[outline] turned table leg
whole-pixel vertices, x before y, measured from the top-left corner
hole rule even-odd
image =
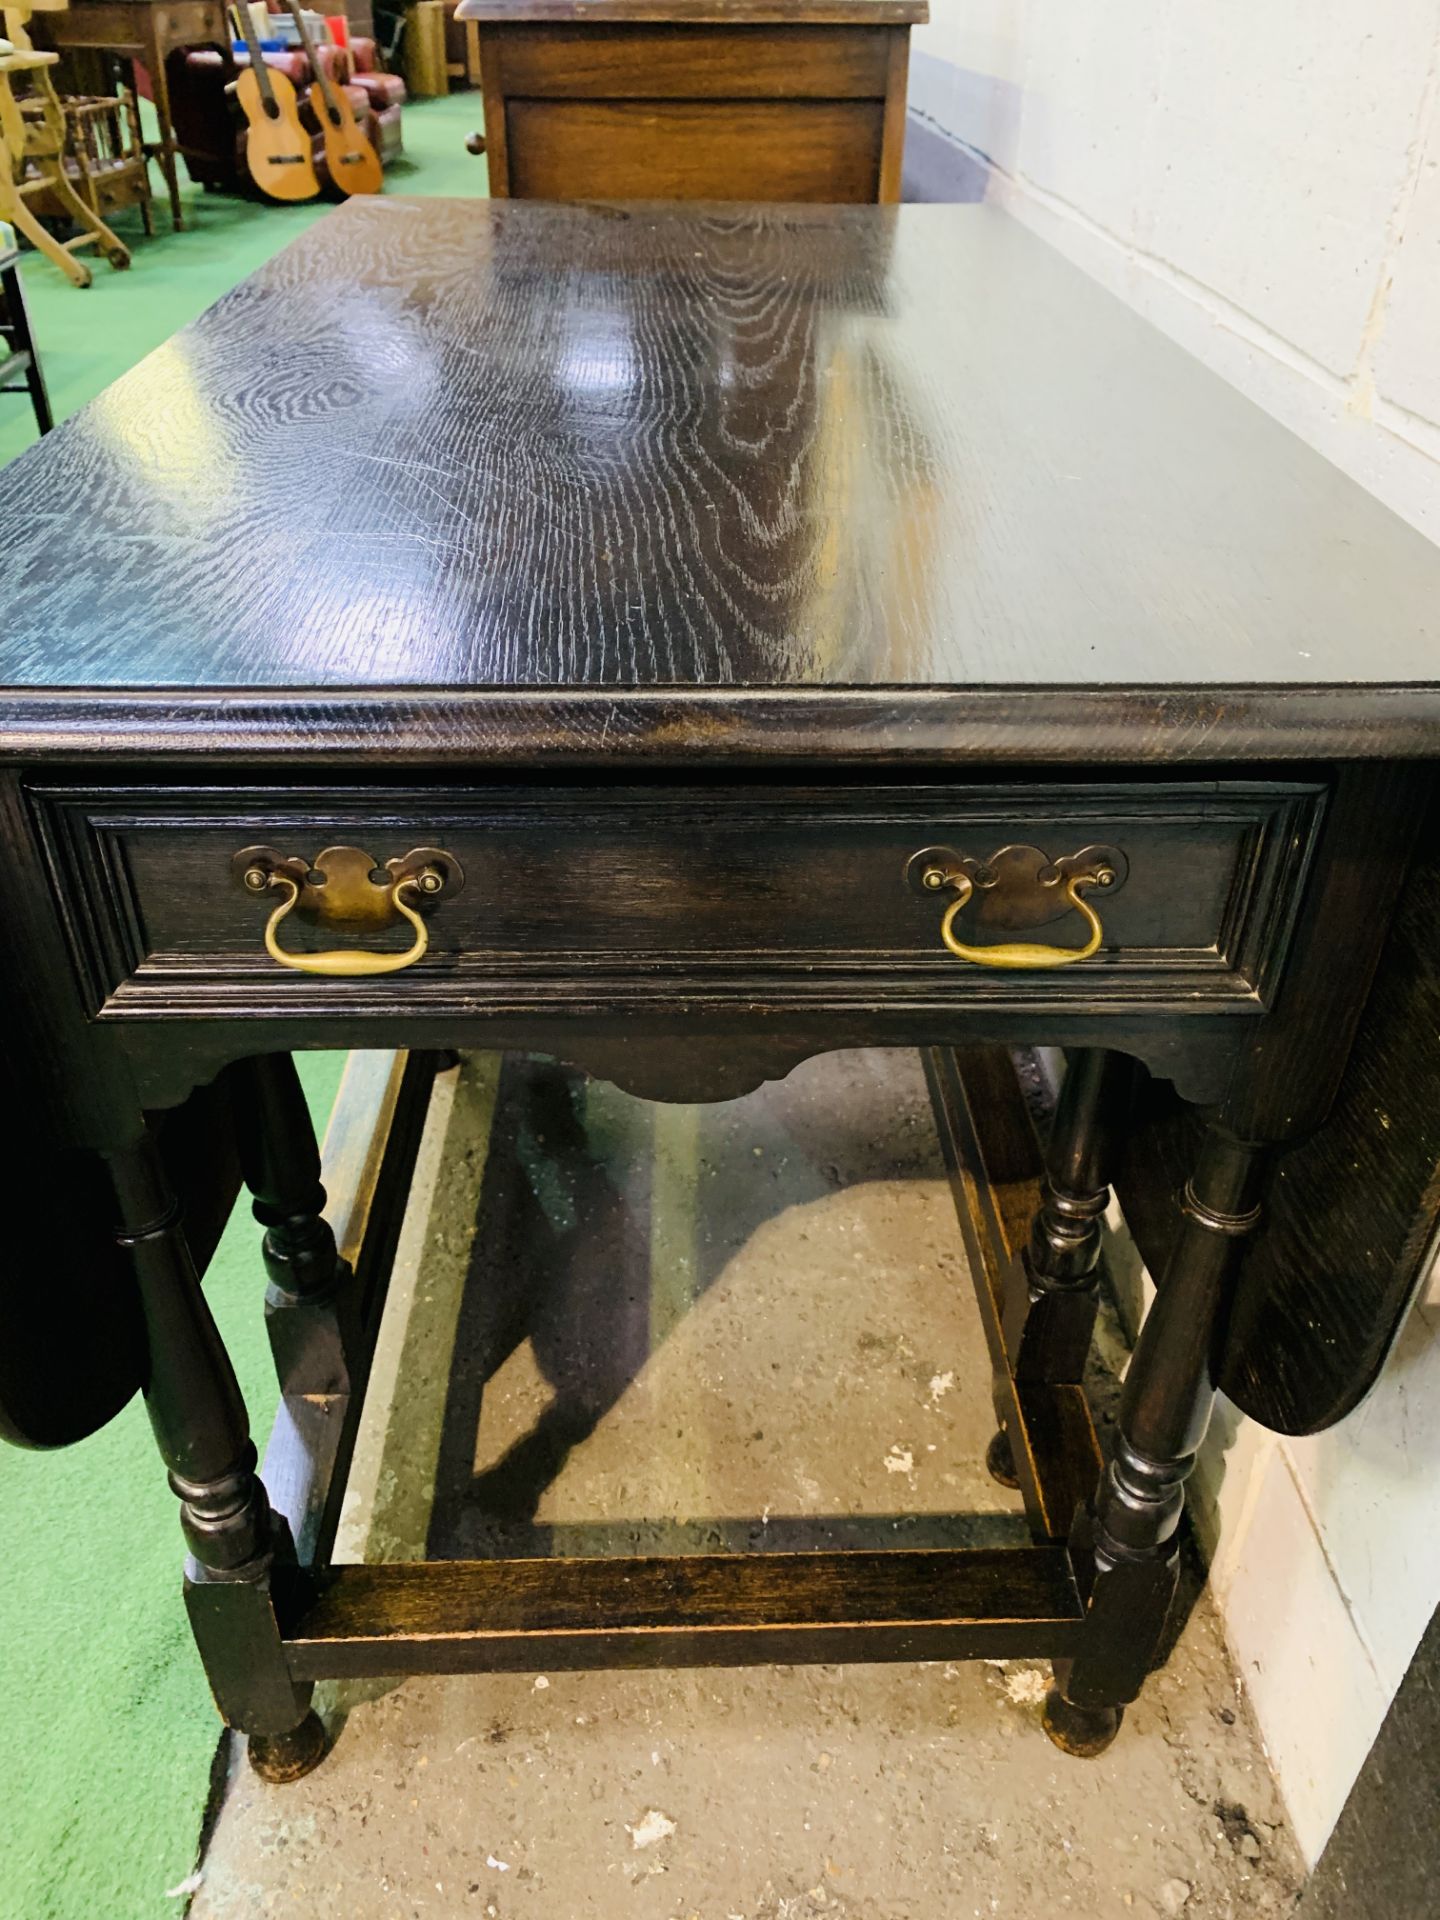
[[[281,1390],[312,1394],[346,1392],[360,1335],[348,1286],[349,1268],[338,1258],[334,1233],[322,1213],[326,1203],[319,1149],[303,1089],[292,1056],[281,1052],[243,1060],[230,1069],[243,1176],[252,1195],[254,1216],[264,1228],[263,1257],[267,1274],[266,1321]]]
[[[1082,1049],[1071,1055],[1048,1142],[1044,1192],[1021,1262],[1024,1283],[1011,1288],[1005,1311],[1005,1344],[1016,1382],[1081,1382],[1090,1348],[1097,1305],[1097,1278],[1102,1218],[1109,1201],[1109,1176],[1133,1096],[1136,1063],[1128,1056],[1107,1049]],[[991,1476],[1009,1488],[1019,1484],[1010,1439],[1002,1423],[986,1454]]]
[[[292,1681],[270,1593],[271,1568],[288,1546],[286,1529],[272,1514],[260,1479],[240,1389],[194,1270],[180,1217],[153,1139],[146,1133],[137,1143],[108,1156],[119,1224],[116,1238],[133,1263],[147,1342],[146,1404],[156,1441],[181,1507],[181,1524],[189,1550],[185,1581],[187,1609],[212,1692],[226,1724],[250,1735],[252,1764],[268,1778],[291,1778],[313,1766],[325,1752],[325,1731],[310,1706],[311,1687]]]
[[[1090,1582],[1087,1607],[1087,1645],[1074,1659],[1055,1663],[1056,1686],[1047,1703],[1044,1725],[1057,1744],[1072,1753],[1096,1754],[1114,1738],[1124,1705],[1138,1696],[1160,1643],[1178,1577],[1177,1531],[1184,1503],[1184,1484],[1209,1424],[1235,1266],[1245,1239],[1258,1227],[1267,1148],[1235,1140],[1213,1125],[1206,1133],[1184,1194],[1180,1228],[1134,1353],[1123,1392],[1115,1452],[1091,1511],[1079,1519],[1071,1545]]]
[[[1307,888],[1292,938],[1283,986],[1264,1020],[1254,1023],[1202,1139],[1181,1203],[1177,1231],[1126,1377],[1115,1454],[1088,1512],[1076,1519],[1071,1551],[1087,1593],[1087,1623],[1079,1654],[1056,1665],[1056,1687],[1047,1704],[1046,1727],[1059,1746],[1084,1754],[1099,1751],[1113,1736],[1124,1705],[1137,1697],[1161,1642],[1178,1574],[1177,1531],[1184,1505],[1184,1486],[1208,1426],[1229,1325],[1235,1281],[1246,1246],[1259,1225],[1268,1158],[1322,1126],[1335,1099],[1408,863],[1431,775],[1399,766],[1346,768],[1337,775],[1329,798],[1314,882]]]

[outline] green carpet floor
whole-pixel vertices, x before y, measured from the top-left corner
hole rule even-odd
[[[57,421],[77,409],[332,208],[325,200],[290,207],[204,193],[186,184],[187,231],[171,233],[167,199],[156,197],[156,238],[146,240],[137,210],[127,209],[112,222],[133,253],[133,267],[117,274],[92,250],[85,251],[95,276],[89,290],[75,290],[55,267],[35,254],[24,254],[20,273]],[[464,139],[482,123],[479,95],[467,92],[407,105],[404,112],[405,157],[387,171],[388,193],[472,196],[485,193],[486,163],[465,152]],[[36,438],[28,398],[22,390],[18,395],[0,394],[0,465]]]
[[[219,1726],[186,1625],[180,1594],[182,1546],[175,1509],[139,1402],[92,1440],[59,1454],[31,1454],[0,1446],[0,1625],[4,1680],[0,1697],[0,1920],[137,1920],[180,1913],[186,1896],[165,1897],[193,1871]],[[90,291],[74,291],[47,263],[27,254],[23,278],[58,418],[76,409],[328,210],[252,204],[193,193],[194,230],[144,240],[137,217],[116,222],[136,250],[133,269],[116,275],[102,264]],[[236,1364],[262,1451],[276,1394],[262,1324],[258,1232],[243,1205],[232,1220],[207,1277],[207,1293]],[[387,176],[390,192],[475,194],[484,190],[485,166],[464,152],[463,138],[480,121],[477,96],[462,94],[405,108],[407,162]],[[301,1057],[308,1095],[321,1126],[333,1100],[343,1056]],[[0,401],[0,459],[9,459],[34,438],[25,399]]]

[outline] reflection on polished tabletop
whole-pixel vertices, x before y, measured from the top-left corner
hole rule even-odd
[[[1128,687],[1434,683],[1440,676],[1440,554],[1366,493],[1004,215],[982,207],[673,210],[390,200],[345,206],[140,364],[48,444],[0,476],[7,586],[0,683],[33,687],[445,688]]]

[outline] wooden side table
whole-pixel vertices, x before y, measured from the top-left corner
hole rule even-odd
[[[173,50],[191,47],[229,47],[230,40],[221,0],[76,0],[72,7],[45,14],[44,33],[55,50],[87,49],[108,52],[144,64],[151,77],[154,105],[161,135],[154,147],[166,181],[174,230],[184,230],[176,160],[180,150],[175,137],[169,100],[167,62]]]
[[[858,203],[900,200],[910,28],[929,17],[924,0],[464,0],[454,16],[478,35],[492,197],[555,199],[684,199]]]

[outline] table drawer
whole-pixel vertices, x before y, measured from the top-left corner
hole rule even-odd
[[[91,1013],[105,1017],[256,1011],[415,1009],[470,1016],[491,1010],[711,1006],[749,1010],[836,1004],[944,1006],[995,1001],[1024,1006],[1254,1011],[1273,993],[1325,794],[1316,784],[1242,780],[1163,783],[789,787],[706,785],[324,789],[31,790],[63,920]],[[379,979],[298,972],[265,952],[265,925],[294,884],[276,945],[293,959],[341,949],[396,959],[421,941],[424,957]],[[1021,941],[1074,950],[1086,937],[1087,920],[1065,895],[1078,863],[1091,873],[1076,885],[1104,924],[1097,952],[1082,962],[1003,970],[988,964],[994,945]],[[323,886],[304,877],[330,848],[351,848],[360,905],[341,899],[340,856]],[[385,866],[428,847],[400,889]],[[957,958],[940,937],[949,907],[952,932],[973,958]],[[403,898],[424,925],[423,941],[394,907]]]
[[[866,100],[695,100],[618,101],[511,100],[506,115],[510,195],[521,199],[584,200],[603,177],[607,197],[618,200],[665,198],[852,204],[873,201],[877,196],[884,127],[882,104]]]
[[[835,100],[885,97],[889,80],[892,33],[906,31],[889,27],[788,25],[769,26],[551,25],[487,27],[484,40],[493,57],[496,85],[506,96],[526,98],[725,100],[813,98]]]

